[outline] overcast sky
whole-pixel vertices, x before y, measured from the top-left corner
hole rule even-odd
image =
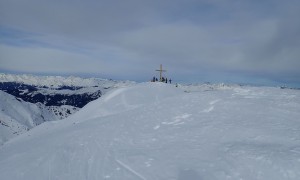
[[[140,81],[147,81],[159,74],[155,71],[161,63],[167,70],[166,76],[178,82],[224,82],[300,86],[300,0],[294,0],[147,0],[4,0],[0,0],[0,72],[11,73],[25,73],[51,75],[76,75]]]

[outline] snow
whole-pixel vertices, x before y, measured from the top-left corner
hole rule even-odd
[[[82,107],[87,102],[93,99],[95,99],[112,89],[131,85],[136,83],[128,81],[116,81],[97,78],[81,78],[72,76],[68,77],[54,76],[46,76],[22,75],[6,74],[0,73],[0,82],[20,83],[35,86],[33,87],[26,87],[27,89],[17,89],[20,91],[19,96],[25,100],[31,99],[31,102],[40,102],[35,104],[26,103],[22,100],[17,101],[15,97],[11,96],[1,91],[0,96],[1,103],[0,106],[3,110],[0,113],[0,146],[6,141],[46,121],[58,120],[63,119],[78,111],[80,108],[74,106]],[[72,102],[76,101],[81,95],[82,101],[78,104]],[[45,106],[48,105],[59,105],[61,104],[65,104],[60,106]],[[62,96],[66,96],[66,99],[60,100]],[[9,94],[13,90],[7,91]],[[17,87],[18,83],[14,88],[21,88]],[[42,95],[46,98],[41,98]],[[71,97],[75,95],[76,97]]]
[[[41,87],[46,86],[44,87],[58,88],[63,86],[88,87],[92,88],[92,87],[96,86],[107,87],[120,86],[129,84],[133,84],[133,82],[129,81],[114,81],[105,79],[97,78],[83,78],[71,76],[67,77],[57,76],[38,76],[25,74],[21,75],[8,74],[0,73],[0,82],[16,82]],[[66,94],[71,92],[73,91],[65,91]],[[51,90],[46,89],[51,92]]]
[[[300,176],[300,90],[295,90],[263,87],[217,86],[209,88],[203,86],[177,87],[163,83],[143,83],[128,87],[120,88],[109,92],[100,98],[92,102],[73,115],[61,121],[47,122],[5,143],[0,149],[0,169],[1,179],[29,179],[33,180],[44,179],[82,180],[111,179],[149,180],[162,179],[193,180],[197,179],[214,180],[224,180],[249,179],[253,180],[266,179],[279,180],[288,179],[297,180]]]
[[[26,102],[20,99],[17,99],[13,96],[2,91],[0,91],[0,146],[6,141],[18,135],[23,133],[32,128],[46,121],[57,120],[53,114],[46,110],[45,106],[41,104],[39,105],[34,104]]]
[[[169,97],[173,97],[177,95],[181,91],[177,89],[172,86],[167,86],[162,83],[160,83],[155,86],[148,86],[144,84],[133,86],[120,88],[114,91],[109,92],[102,97],[100,101],[94,101],[88,104],[84,107],[77,113],[72,116],[72,119],[80,119],[93,118],[115,114],[122,112],[125,112],[129,110],[135,109],[146,104],[152,104],[159,103],[163,99]]]
[[[71,115],[72,114],[73,114],[79,110],[81,109],[73,106],[67,105],[63,105],[61,106],[44,106],[44,108],[53,113],[58,120],[64,119]]]

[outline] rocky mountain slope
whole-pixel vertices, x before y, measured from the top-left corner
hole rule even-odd
[[[2,91],[0,91],[0,144],[16,136],[25,132],[38,125],[47,121],[57,120],[56,116],[47,109],[47,107],[42,104],[34,104],[26,102],[19,98],[13,96]]]

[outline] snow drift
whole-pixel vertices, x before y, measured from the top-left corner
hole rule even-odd
[[[201,91],[186,93],[178,88],[162,83],[145,83],[115,90],[92,102],[77,113],[62,121],[45,123],[22,135],[6,143],[0,150],[0,173],[2,179],[29,179],[33,180],[46,179],[80,180],[85,179],[93,180],[104,179],[148,179],[152,180],[161,179],[194,180],[254,179],[299,179],[300,175],[300,91],[274,88],[265,88],[237,87],[207,91]]]
[[[178,95],[183,92],[181,90],[177,89],[170,85],[167,85],[163,83],[151,84],[146,83],[142,83],[142,84],[131,87],[124,87],[108,93],[99,100],[94,101],[85,106],[84,108],[73,116],[72,119],[83,119],[92,118],[114,114],[127,111],[133,109],[137,108],[144,105],[150,105],[157,104],[166,98],[176,97]]]

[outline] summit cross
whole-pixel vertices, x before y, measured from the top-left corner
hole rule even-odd
[[[160,69],[155,71],[159,71],[160,73],[160,81],[162,81],[162,72],[166,72],[166,70],[163,70],[162,65],[161,63],[160,65]]]

